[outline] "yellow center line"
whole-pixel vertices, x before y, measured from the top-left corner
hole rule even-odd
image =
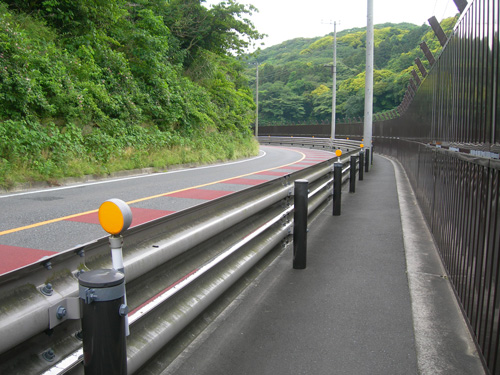
[[[242,175],[216,181],[204,184],[186,188],[180,189],[178,190],[151,196],[129,201],[127,204],[132,204],[141,202],[161,197],[167,196],[171,194],[204,187],[227,181],[234,179],[241,178],[252,175],[261,173],[267,171],[283,168],[287,166],[295,164],[305,159],[306,155],[303,153],[296,150],[291,150],[302,155],[302,157],[297,161],[287,164],[272,168],[262,170]],[[88,211],[57,218],[32,224],[25,226],[11,229],[0,232],[0,236],[22,231],[66,220],[98,212],[98,209]]]

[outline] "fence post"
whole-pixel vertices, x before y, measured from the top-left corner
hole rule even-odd
[[[307,244],[307,232],[308,210],[308,180],[296,180],[294,184],[294,215],[293,238],[293,269],[306,269]]]
[[[364,152],[362,148],[361,151],[359,153],[359,181],[362,181],[364,177]]]
[[[334,163],[334,183],[333,206],[333,216],[339,216],[341,213],[341,199],[342,177],[342,168],[343,164],[341,163],[339,157],[339,161]]]
[[[352,155],[350,158],[350,188],[349,192],[351,193],[355,193],[356,177],[357,157],[357,156]]]
[[[125,304],[125,279],[124,274],[115,270],[95,270],[79,274],[79,294],[82,312],[83,356],[84,371],[85,375],[127,375],[126,334],[125,317],[128,313],[128,308]]]

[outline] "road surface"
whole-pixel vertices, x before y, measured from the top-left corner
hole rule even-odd
[[[105,201],[112,198],[118,198],[128,203],[131,208],[133,216],[132,227],[202,203],[282,176],[331,158],[334,154],[326,151],[287,147],[261,146],[259,156],[239,161],[159,173],[104,180],[80,184],[0,195],[0,206],[2,210],[2,220],[0,224],[0,274],[38,261],[44,257],[90,242],[107,235],[98,223],[98,208]]]

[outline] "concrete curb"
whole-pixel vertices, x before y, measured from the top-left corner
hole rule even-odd
[[[403,231],[403,236],[407,265],[407,271],[410,290],[419,373],[424,375],[453,374],[486,374],[481,357],[477,350],[476,345],[458,303],[452,286],[448,278],[432,236],[425,221],[405,172],[400,163],[390,158],[386,158],[394,164]]]

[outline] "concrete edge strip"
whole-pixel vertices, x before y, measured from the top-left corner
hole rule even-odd
[[[391,158],[386,157],[394,166],[400,208],[408,278],[412,308],[413,321],[419,373],[424,375],[455,374],[486,374],[483,364],[450,282],[447,277],[435,244],[424,218],[406,174],[401,164]]]

